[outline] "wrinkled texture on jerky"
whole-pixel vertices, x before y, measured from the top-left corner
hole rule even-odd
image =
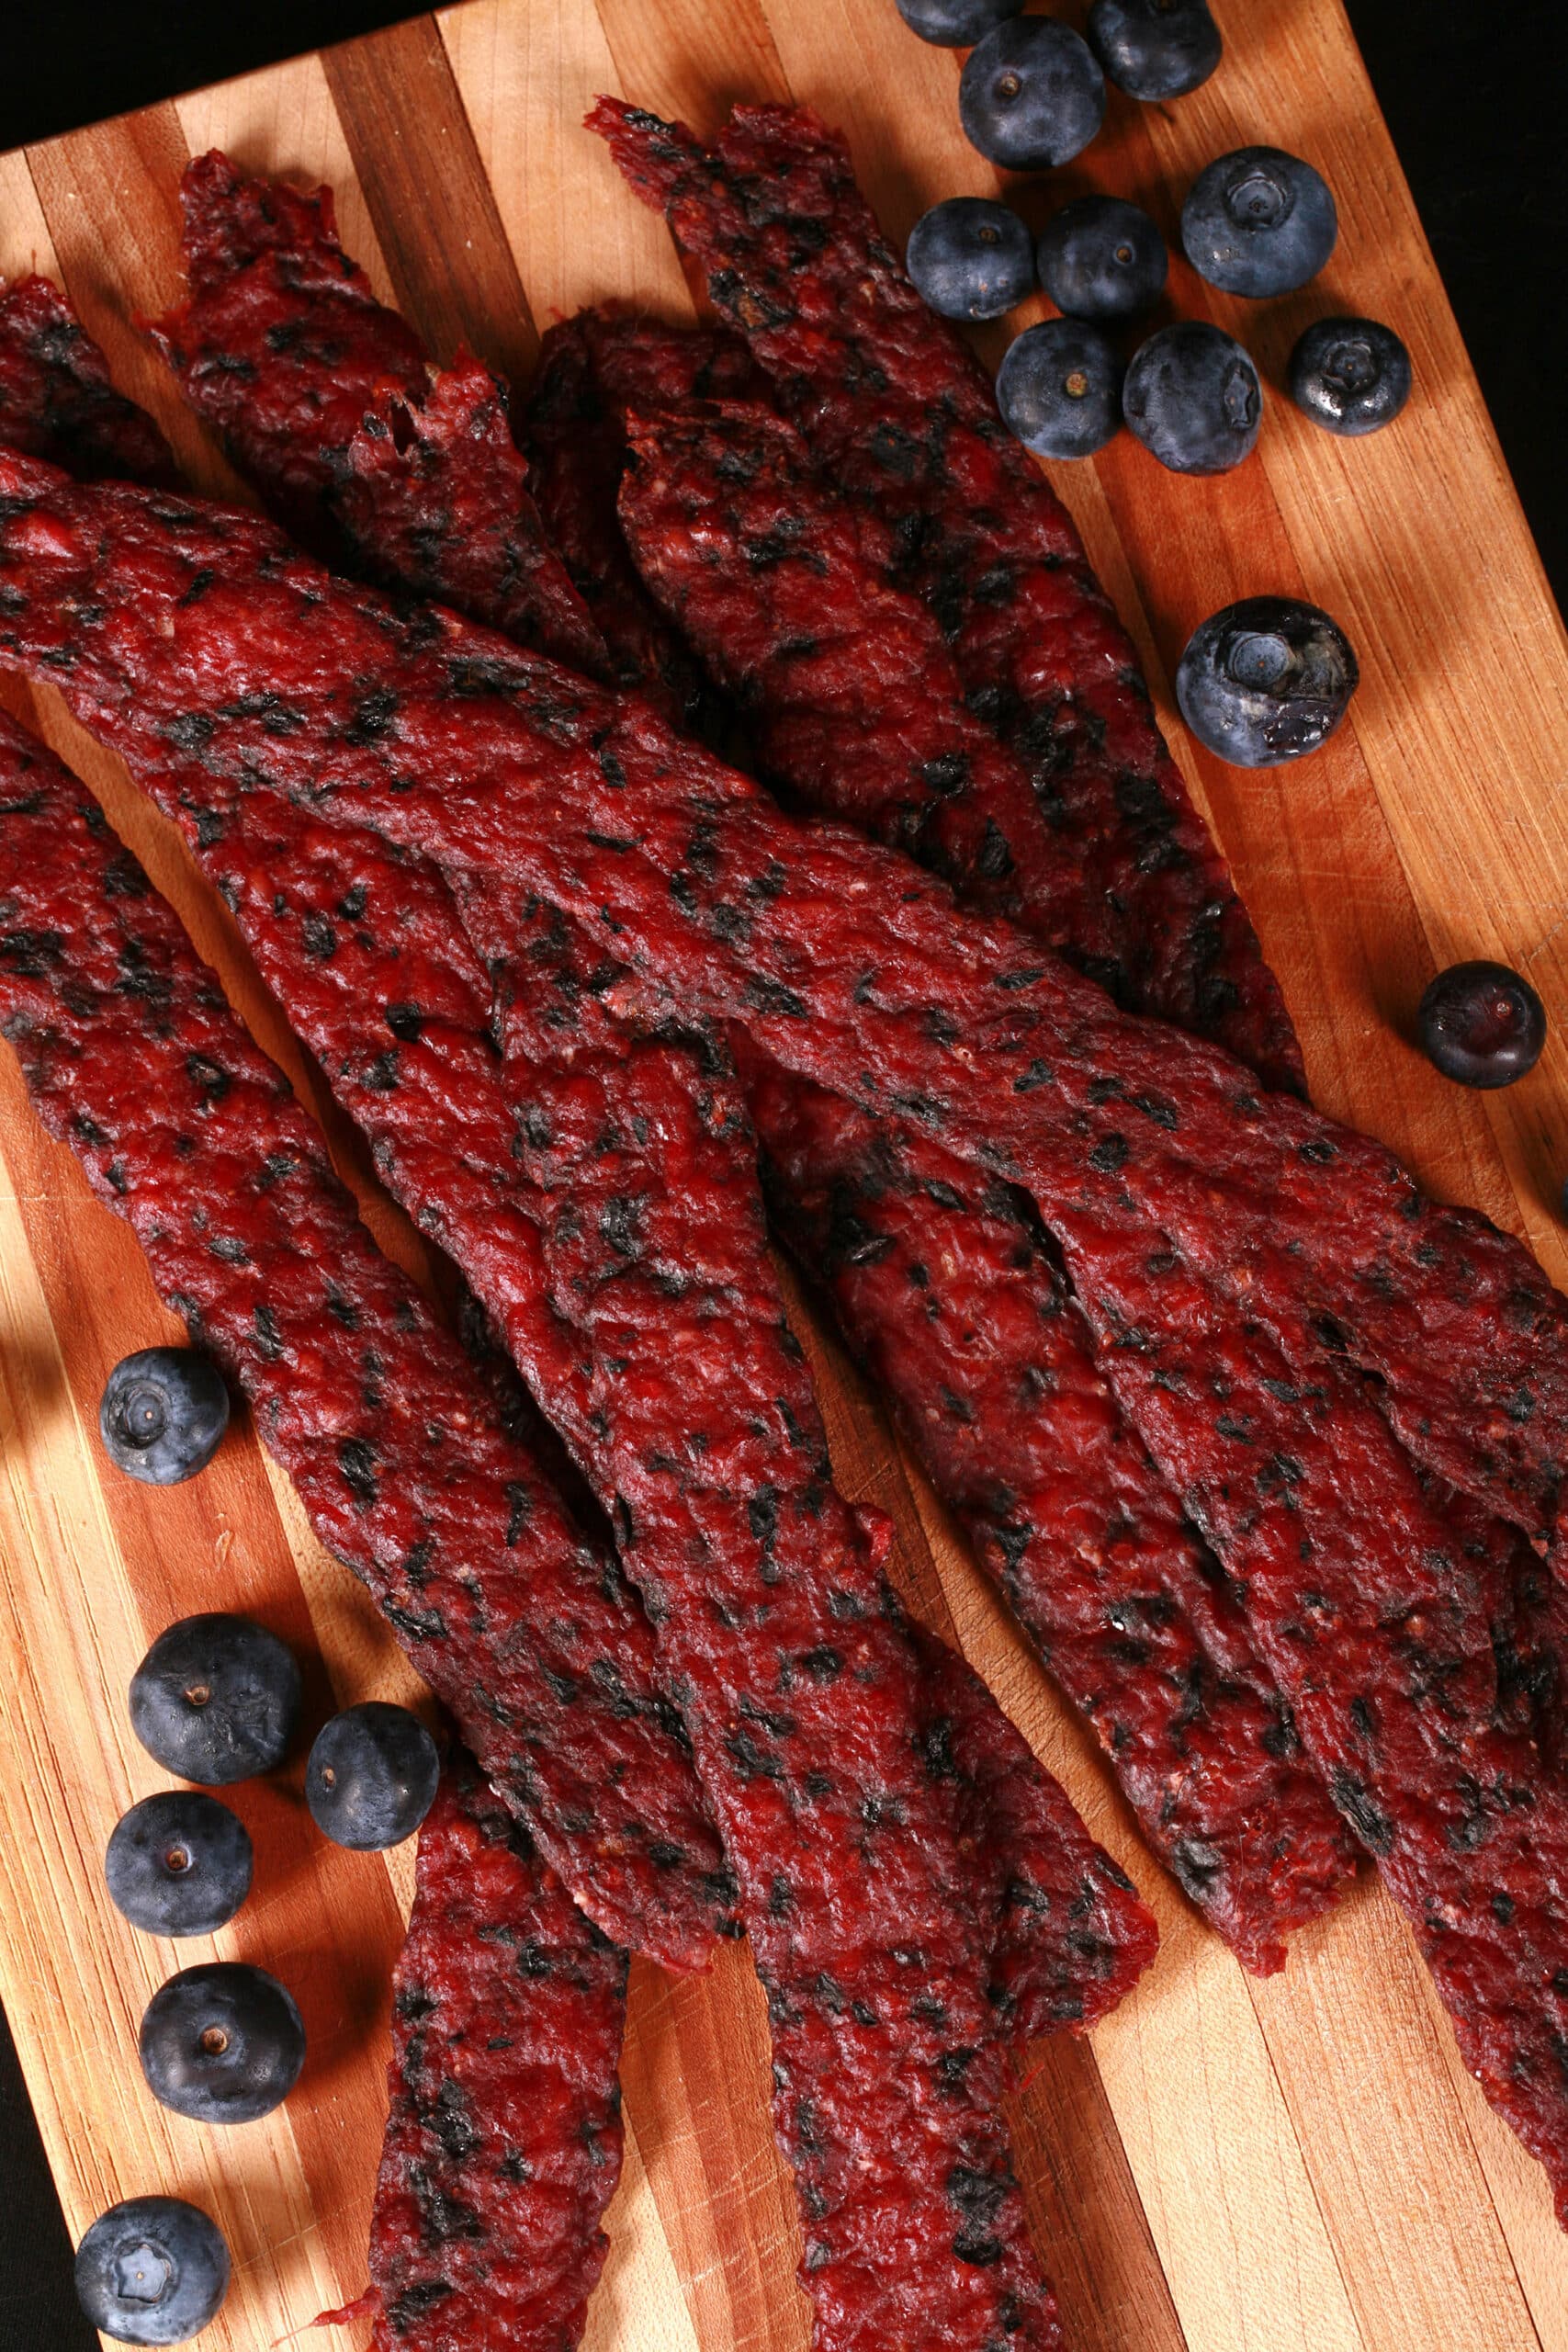
[[[628,554],[615,506],[625,450],[624,414],[628,404],[646,411],[698,398],[740,398],[751,395],[758,377],[743,342],[720,332],[677,329],[656,320],[587,311],[548,329],[521,424],[531,484],[547,530],[604,639],[618,684],[635,687],[674,725],[708,739],[717,736],[723,724],[702,673],[646,589]]]
[[[0,292],[0,443],[62,465],[81,479],[118,478],[171,486],[177,479],[174,458],[160,431],[149,417],[113,388],[102,352],[80,323],[66,298],[47,278],[30,275]]]
[[[698,1967],[728,1915],[728,1883],[678,1727],[655,1682],[647,1627],[611,1554],[583,1534],[524,1445],[502,1428],[459,1347],[373,1244],[279,1072],[255,1050],[173,916],[75,780],[8,719],[0,728],[0,987],[4,1024],[41,1119],[81,1159],[96,1192],[133,1227],[162,1295],[251,1400],[261,1437],[292,1476],[318,1536],[364,1580],[417,1668],[451,1707],[491,1776],[587,1910],[610,1932],[677,1967]]]
[[[377,2352],[571,2352],[608,2245],[600,2222],[620,2174],[622,2140],[617,2068],[625,2016],[626,1961],[578,1911],[460,1750],[447,1761],[434,1804],[419,1834],[414,1908],[393,1979],[389,2110],[372,2213],[369,2258]]]
[[[1285,1933],[1323,1911],[1354,1870],[1354,1847],[1303,1755],[1293,1724],[1218,1563],[1190,1528],[1094,1364],[1087,1327],[1021,1195],[818,1089],[753,1057],[744,1062],[750,1108],[769,1159],[769,1196],[785,1236],[828,1286],[845,1330],[989,1573],[1061,1686],[1089,1717],[1156,1853],[1246,1964],[1261,1973],[1283,1965]]]
[[[680,245],[700,264],[719,315],[743,333],[827,479],[893,526],[899,579],[926,598],[940,620],[973,706],[1026,763],[1066,865],[1085,876],[1071,943],[1073,956],[1124,1001],[1222,1043],[1270,1084],[1301,1091],[1303,1062],[1282,999],[1224,865],[1159,737],[1133,647],[1090,570],[1076,528],[1037,467],[1000,423],[990,381],[960,334],[920,301],[855,183],[846,148],[808,112],[772,105],[737,108],[713,150],[683,128],[606,97],[590,118],[637,194],[665,216]]]
[[[218,429],[237,469],[262,491],[292,533],[334,561],[356,548],[367,501],[397,542],[400,563],[423,588],[440,566],[462,578],[470,608],[564,662],[599,675],[604,670],[604,644],[544,533],[511,437],[503,390],[479,362],[465,356],[434,381],[422,345],[400,314],[377,301],[366,275],[338,243],[330,189],[307,196],[280,182],[245,178],[216,150],[188,164],[182,182],[187,302],[149,330],[197,413]]]

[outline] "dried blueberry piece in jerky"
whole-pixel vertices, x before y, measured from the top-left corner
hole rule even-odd
[[[456,873],[490,873],[567,908],[642,980],[712,1019],[738,1020],[773,1058],[869,1109],[923,1127],[958,1155],[1031,1189],[1054,1227],[1057,1198],[1138,1195],[1219,1291],[1266,1319],[1276,1297],[1298,1310],[1292,1345],[1345,1352],[1381,1380],[1382,1406],[1414,1456],[1533,1533],[1551,1532],[1560,1504],[1568,1407],[1568,1307],[1522,1248],[1476,1215],[1427,1202],[1387,1149],[1286,1097],[1259,1098],[1249,1074],[1205,1042],[1119,1012],[1100,989],[1006,924],[956,909],[944,886],[836,825],[792,820],[743,775],[664,729],[653,715],[432,605],[409,614],[330,578],[251,514],[120,488],[73,484],[31,459],[0,454],[0,660],[50,680],[142,776],[176,769],[195,809],[217,784],[311,800],[331,821],[365,822]],[[256,630],[266,631],[268,691],[254,692]],[[191,601],[198,572],[225,582]]]
[[[1083,877],[1072,952],[1128,1002],[1221,1041],[1271,1085],[1303,1088],[1301,1055],[1278,988],[1226,870],[1159,738],[1133,648],[1090,571],[1075,527],[1039,470],[1000,424],[990,381],[958,333],[922,304],[855,184],[846,149],[809,112],[773,106],[737,108],[713,150],[682,127],[604,98],[591,117],[634,190],[665,216],[680,245],[702,266],[717,311],[745,335],[828,480],[894,526],[899,574],[938,614],[972,704],[1025,760],[1066,863]]]
[[[113,388],[102,351],[85,332],[64,296],[46,278],[31,275],[0,292],[0,444],[62,464],[82,479],[119,477],[170,487],[178,480],[174,458],[155,424]]]
[[[769,1159],[769,1197],[785,1237],[828,1288],[845,1330],[990,1574],[1061,1685],[1089,1716],[1156,1852],[1248,1967],[1265,1973],[1283,1963],[1283,1934],[1325,1908],[1354,1868],[1353,1849],[1314,1774],[1220,1566],[1190,1526],[1094,1363],[1087,1325],[1019,1195],[976,1181],[967,1165],[751,1056],[742,1056],[750,1104]]]
[[[0,729],[1,989],[6,1028],[41,1118],[82,1159],[96,1191],[133,1226],[163,1295],[252,1400],[261,1436],[292,1475],[318,1535],[364,1579],[416,1665],[463,1722],[491,1774],[587,1908],[624,1940],[681,1967],[697,1966],[728,1915],[723,1865],[680,1738],[653,1680],[649,1631],[609,1556],[578,1528],[528,1450],[503,1431],[459,1348],[372,1243],[277,1070],[255,1051],[177,923],[75,781],[8,719]]]
[[[196,411],[219,429],[236,468],[261,491],[293,534],[333,560],[364,557],[361,532],[367,511],[377,516],[385,551],[379,576],[413,566],[422,585],[438,567],[464,583],[467,608],[539,644],[559,660],[597,673],[604,668],[604,644],[545,537],[510,435],[504,391],[487,369],[467,356],[435,380],[418,339],[398,313],[377,302],[365,273],[340,247],[329,189],[307,196],[283,183],[244,177],[216,150],[188,164],[182,182],[188,301],[149,329]]]
[[[547,330],[521,425],[532,489],[546,527],[608,646],[617,684],[636,688],[672,723],[708,740],[722,741],[727,723],[698,665],[666,621],[629,558],[615,506],[625,451],[624,413],[629,405],[645,412],[702,397],[752,398],[759,379],[744,342],[718,330],[682,330],[656,320],[588,311]]]
[[[619,2177],[622,2139],[617,2067],[625,2015],[626,1959],[580,1914],[460,1748],[448,1758],[434,1804],[419,1834],[414,1906],[393,1980],[389,2109],[369,2232],[370,2292],[352,2313],[373,2312],[375,2352],[563,2352],[581,2339],[586,2303],[608,2249],[601,2221]]]

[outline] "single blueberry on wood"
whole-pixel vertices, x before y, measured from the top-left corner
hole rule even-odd
[[[265,1971],[242,1962],[217,1962],[192,1967],[169,1979],[153,1996],[142,2017],[138,2050],[147,2086],[163,2105],[198,2123],[233,2125],[257,2120],[273,2111],[295,2086],[304,2062],[307,2041],[299,2010],[288,1990]]]
[[[74,2283],[79,2302],[90,2324],[117,2342],[159,2347],[187,2342],[209,2324],[222,2304],[230,2283],[231,2257],[220,2230],[203,2211],[179,2199],[152,2196],[123,2200],[100,2216],[85,2233],[75,2256]]]
[[[112,1901],[130,1924],[150,1934],[181,1937],[211,1934],[238,1912],[251,1890],[254,1857],[250,1836],[232,1812],[215,1799],[190,1790],[156,1793],[130,1808],[116,1826],[106,1852],[106,1880]]]
[[[1320,175],[1303,160],[1272,147],[1257,146],[1235,151],[1209,165],[1193,185],[1181,212],[1181,237],[1187,256],[1200,275],[1220,289],[1255,300],[1292,292],[1316,276],[1328,261],[1337,240],[1337,216],[1333,196]]]
[[[324,1724],[312,1747],[306,1774],[306,1798],[316,1825],[333,1843],[356,1850],[381,1850],[402,1842],[418,1829],[434,1798],[439,1776],[439,1757],[435,1743],[423,1724],[407,1709],[370,1701],[344,1711]]]
[[[1006,168],[1025,171],[1056,167],[1081,153],[1100,132],[1107,103],[1103,77],[1091,51],[1078,34],[1049,17],[1032,15],[1000,25],[976,47],[964,65],[960,83],[960,116],[965,134],[982,155]]]
[[[1069,203],[1050,218],[1038,242],[1037,260],[1040,280],[1049,297],[1066,316],[1099,321],[1119,321],[1152,308],[1166,288],[1168,263],[1165,245],[1152,220],[1139,207],[1113,197],[1089,196]]]
[[[99,1426],[104,1446],[117,1467],[144,1483],[162,1486],[181,1482],[200,1471],[211,1459],[227,1430],[230,1415],[230,1395],[220,1374],[209,1361],[190,1349],[159,1348],[139,1351],[120,1361],[110,1373],[99,1408]]]
[[[1423,1050],[1441,1074],[1468,1088],[1492,1090],[1511,1085],[1533,1069],[1543,1048],[1547,1031],[1546,1012],[1539,994],[1524,978],[1508,967],[1488,959],[1461,962],[1437,975],[1423,993],[1418,1011],[1418,1033]]]
[[[1033,244],[1027,226],[1008,206],[980,198],[957,198],[937,204],[924,214],[911,232],[905,257],[908,274],[922,300],[942,317],[980,321],[997,318],[1024,300],[1034,285]]]
[[[1393,330],[1372,320],[1336,317],[1316,322],[1306,329],[1293,347],[1288,368],[1288,384],[1293,402],[1324,429],[1343,437],[1359,437],[1378,430],[1396,418],[1407,401],[1412,387],[1412,369],[1407,347]]]
[[[908,28],[929,43],[952,47],[969,47],[980,41],[992,28],[1020,14],[1025,0],[895,0],[900,15]]]
[[[1224,50],[1221,36],[1205,0],[1094,0],[1088,21],[1088,38],[1108,78],[1136,100],[1156,102],[1186,95],[1204,83],[1218,66]]]
[[[165,1769],[206,1786],[226,1785],[275,1769],[286,1757],[298,1720],[302,1695],[299,1669],[290,1652],[276,1636],[243,1617],[205,1613],[178,1622],[156,1639],[132,1678],[129,1700],[131,1724],[142,1745]]]
[[[1252,767],[1278,764],[1316,751],[1340,723],[1359,682],[1359,666],[1349,642],[1329,615],[1303,601],[1259,596],[1222,608],[1192,634],[1177,671],[1176,690],[1182,715],[1201,743],[1232,764]]]
[[[1110,441],[1120,427],[1123,367],[1116,348],[1099,328],[1077,320],[1059,319],[1032,326],[1017,337],[1005,355],[997,380],[998,405],[1010,430],[1034,454],[1064,460],[1091,456]]]
[[[1208,476],[1229,470],[1248,457],[1258,439],[1263,403],[1261,381],[1250,356],[1236,340],[1205,321],[1182,321],[1152,335],[1135,353],[1128,369],[1123,390],[1123,413],[1132,431],[1160,462],[1172,471]]]

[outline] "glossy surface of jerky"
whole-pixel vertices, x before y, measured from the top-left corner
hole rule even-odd
[[[1285,1961],[1284,1934],[1325,1909],[1355,1869],[1354,1847],[1311,1767],[1220,1565],[1189,1524],[1094,1363],[1087,1326],[1021,1195],[843,1102],[756,1058],[743,1061],[750,1107],[769,1159],[771,1202],[786,1238],[828,1287],[845,1330],[987,1568],[1061,1686],[1089,1717],[1156,1853],[1248,1968],[1269,1973]]]
[[[1057,1201],[1140,1201],[1219,1291],[1267,1321],[1277,1299],[1310,1363],[1338,1351],[1381,1377],[1384,1408],[1415,1457],[1533,1533],[1555,1525],[1568,1421],[1568,1308],[1522,1247],[1475,1214],[1427,1202],[1386,1148],[1285,1097],[1259,1098],[1250,1074],[1202,1041],[1119,1012],[1100,990],[1005,924],[955,909],[943,886],[836,825],[792,820],[744,776],[670,733],[656,718],[431,606],[411,616],[328,578],[253,515],[120,489],[75,484],[24,458],[0,454],[0,659],[49,679],[144,775],[181,766],[194,810],[202,773],[243,790],[265,783],[337,820],[367,822],[456,872],[490,876],[566,907],[643,988],[745,1028],[773,1057],[872,1110],[921,1126],[956,1154],[1032,1190],[1055,1227]]]
[[[626,1960],[581,1916],[461,1750],[448,1760],[434,1804],[420,1832],[414,1907],[393,1981],[389,2112],[370,2227],[375,2352],[568,2352],[581,2338],[586,2302],[608,2248],[601,2221],[620,2173],[622,2141],[617,2069],[625,2017]]]
[[[47,278],[30,275],[0,290],[0,443],[65,466],[81,479],[118,478],[171,486],[178,477],[172,454],[153,421],[114,389],[102,352],[84,329],[64,296]]]
[[[846,149],[807,111],[773,106],[736,108],[716,147],[619,100],[603,99],[591,117],[636,193],[665,215],[679,243],[703,268],[717,312],[744,334],[827,479],[894,526],[899,579],[929,601],[949,639],[970,703],[1026,763],[1066,865],[1085,877],[1072,943],[1073,956],[1124,1001],[1219,1041],[1272,1084],[1301,1091],[1302,1057],[1280,991],[1224,864],[1159,737],[1132,646],[1090,571],[1075,526],[1035,465],[1000,423],[990,381],[958,333],[920,301],[855,184]]]
[[[723,724],[698,665],[665,620],[630,559],[615,506],[625,451],[624,417],[628,405],[647,412],[695,399],[751,397],[760,379],[743,342],[722,332],[672,328],[657,320],[586,311],[547,330],[521,425],[531,485],[546,526],[609,649],[615,681],[638,691],[674,725],[707,738]]]
[[[260,1435],[292,1476],[318,1536],[365,1580],[412,1659],[468,1729],[492,1780],[525,1816],[577,1897],[602,1925],[674,1967],[698,1967],[728,1918],[728,1881],[672,1717],[653,1682],[648,1628],[612,1557],[578,1527],[526,1447],[503,1428],[459,1347],[375,1247],[278,1071],[255,1050],[180,928],[76,781],[8,719],[0,729],[6,795],[0,808],[0,978],[6,1028],[41,1118],[77,1154],[100,1196],[132,1225],[164,1296],[253,1402]]]

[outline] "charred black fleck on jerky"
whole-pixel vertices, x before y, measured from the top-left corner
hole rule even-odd
[[[178,481],[175,460],[160,431],[148,416],[114,389],[102,352],[83,327],[64,296],[48,279],[32,275],[0,291],[0,444],[64,465],[81,479],[122,478],[171,488]]]
[[[1221,1042],[1273,1084],[1301,1090],[1302,1058],[1280,994],[1224,865],[1158,735],[1133,648],[1090,571],[1076,529],[1038,469],[1000,424],[990,382],[959,334],[921,303],[855,184],[846,148],[808,112],[773,105],[736,108],[716,147],[619,100],[602,99],[591,118],[635,192],[665,216],[678,242],[703,267],[719,315],[744,335],[827,478],[893,526],[897,578],[924,597],[942,624],[972,704],[1031,766],[1042,810],[1084,882],[1073,941],[1077,956],[1127,1001]]]

